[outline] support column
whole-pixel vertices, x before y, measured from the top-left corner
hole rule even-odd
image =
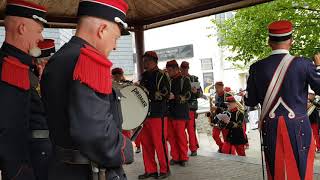
[[[136,51],[137,57],[137,77],[140,78],[140,75],[143,73],[144,69],[143,65],[143,61],[142,57],[145,51],[144,42],[144,31],[143,26],[136,26],[135,28],[134,26],[135,38]]]

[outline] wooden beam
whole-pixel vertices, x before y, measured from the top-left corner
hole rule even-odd
[[[136,26],[135,28],[134,26],[135,39],[136,49],[137,59],[136,64],[137,62],[137,69],[138,79],[140,79],[140,76],[143,72],[144,71],[143,58],[142,59],[145,50],[144,35],[144,30],[142,26]]]
[[[221,13],[238,9],[255,5],[263,3],[273,1],[271,0],[240,0],[242,1],[236,0],[221,0],[217,1],[213,1],[208,4],[203,4],[192,9],[189,9],[189,8],[163,15],[147,19],[131,21],[128,23],[133,26],[142,25],[146,29],[150,29],[159,27],[185,21],[194,19],[211,15]]]

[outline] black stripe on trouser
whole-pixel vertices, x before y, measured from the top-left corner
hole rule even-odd
[[[162,125],[162,143],[164,151],[166,162],[167,172],[168,172],[170,171],[168,161],[169,161],[166,149],[166,142],[167,144],[165,137],[165,120],[163,116],[161,117]]]
[[[196,111],[194,111],[194,119],[193,117],[194,121],[194,129],[195,139],[197,143],[196,145],[199,149],[199,146],[196,135]],[[189,143],[190,143],[190,142],[189,141]]]

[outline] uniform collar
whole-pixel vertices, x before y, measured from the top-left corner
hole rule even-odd
[[[77,36],[73,36],[70,41],[71,42],[79,44],[83,44],[88,45],[92,47],[94,47],[85,40]]]
[[[16,58],[22,63],[29,66],[29,67],[33,67],[34,66],[33,61],[33,57],[19,49],[10,44],[9,44],[6,42],[4,42],[1,48],[1,50],[5,52],[6,55],[15,57]]]
[[[271,55],[282,54],[289,54],[289,51],[285,49],[275,49],[277,50],[273,50],[271,54]]]

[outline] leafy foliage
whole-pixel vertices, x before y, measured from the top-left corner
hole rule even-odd
[[[227,60],[232,61],[236,67],[240,68],[247,67],[259,59],[267,57],[272,52],[268,45],[268,30],[267,28],[270,23],[277,20],[291,20],[294,24],[294,44],[291,51],[291,54],[304,56],[311,58],[315,53],[320,51],[320,4],[319,0],[276,0],[271,2],[248,8],[243,9],[236,11],[235,16],[226,20],[216,19],[211,21],[218,27],[219,45],[224,47],[228,47],[235,55],[227,58]]]

